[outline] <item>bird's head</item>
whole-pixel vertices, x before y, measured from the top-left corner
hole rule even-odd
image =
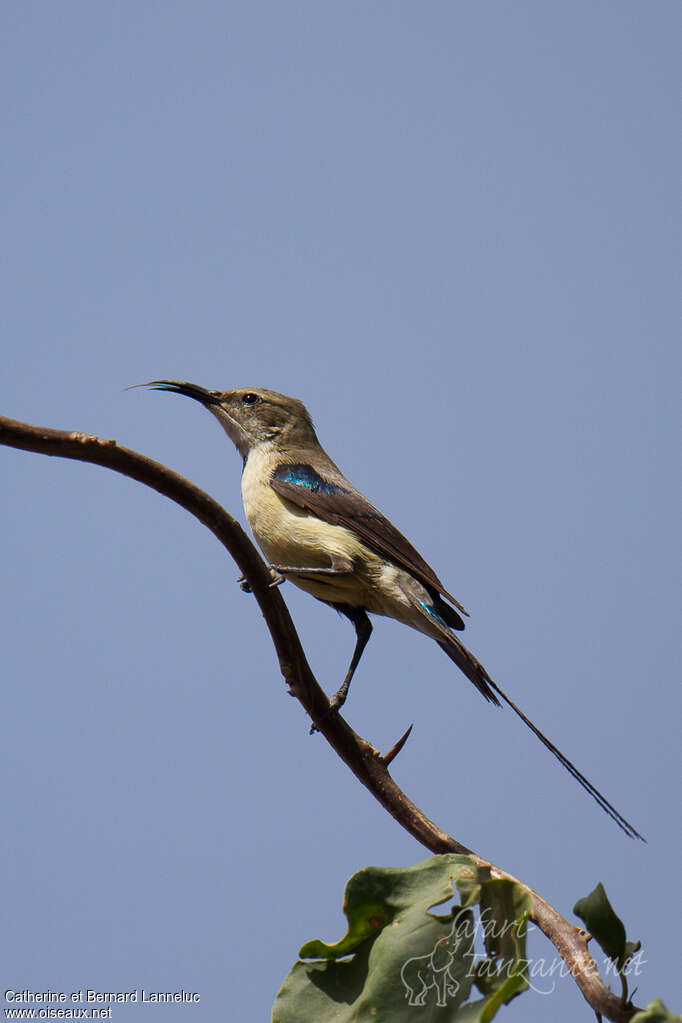
[[[245,387],[223,391],[209,391],[197,385],[187,382],[170,380],[151,381],[147,386],[153,389],[169,391],[187,396],[196,400],[206,407],[219,421],[242,455],[246,457],[253,448],[262,443],[269,443],[285,449],[318,444],[311,417],[302,402],[297,399],[260,387]]]

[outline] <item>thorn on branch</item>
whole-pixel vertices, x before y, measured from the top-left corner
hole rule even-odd
[[[386,754],[379,757],[380,761],[387,767],[395,758],[402,749],[406,742],[413,728],[413,724],[411,724],[403,735]]]

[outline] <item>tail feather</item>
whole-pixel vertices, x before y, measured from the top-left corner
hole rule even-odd
[[[646,841],[643,837],[615,808],[575,766],[534,724],[491,678],[480,663],[454,635],[446,639],[437,639],[438,644],[444,651],[458,666],[488,701],[499,706],[500,702],[497,695],[509,706],[545,746],[592,797],[606,814],[630,837]]]
[[[501,706],[500,701],[493,690],[497,688],[488,675],[484,668],[470,652],[455,636],[445,640],[437,639],[436,641],[441,648],[476,687],[487,701],[497,706]]]

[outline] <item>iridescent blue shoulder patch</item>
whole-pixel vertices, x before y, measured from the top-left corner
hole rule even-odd
[[[331,495],[341,493],[347,494],[351,492],[340,485],[329,482],[322,477],[309,464],[282,464],[277,467],[272,474],[272,478],[299,487],[304,488],[313,493],[319,493]]]

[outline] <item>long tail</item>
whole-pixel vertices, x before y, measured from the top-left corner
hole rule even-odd
[[[484,696],[488,700],[497,705],[501,705],[495,693],[514,711],[543,744],[559,761],[592,797],[602,809],[629,837],[646,841],[643,837],[613,806],[575,766],[533,723],[490,677],[483,666],[454,635],[445,639],[436,639],[439,645]]]

